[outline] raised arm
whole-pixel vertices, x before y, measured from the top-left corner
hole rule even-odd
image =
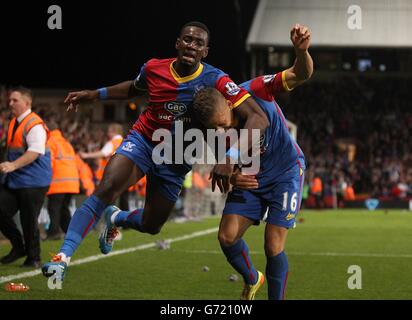
[[[285,70],[281,77],[287,90],[291,90],[300,85],[310,78],[313,72],[313,61],[308,51],[310,45],[311,37],[311,33],[309,29],[305,26],[300,25],[296,24],[292,29],[290,33],[290,37],[295,50],[296,58],[294,64],[291,68]]]

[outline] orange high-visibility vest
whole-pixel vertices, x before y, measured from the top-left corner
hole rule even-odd
[[[128,192],[130,192],[137,191],[138,185],[138,183],[137,183],[133,185],[132,185],[128,188]]]
[[[205,181],[203,176],[198,172],[193,172],[192,176],[192,180],[193,186],[201,190],[205,189],[207,186],[207,180]]]
[[[76,164],[75,157],[75,152],[72,146],[63,136],[60,130],[57,129],[50,132],[50,137],[47,144],[51,152],[52,174],[52,179],[49,190],[47,194],[78,194],[80,186],[79,179],[79,175]]]
[[[18,124],[18,128],[16,129],[13,137],[14,126],[16,125],[17,118],[15,117],[10,121],[8,130],[7,139],[7,146],[9,149],[16,148],[22,148],[26,146],[25,138],[30,130],[35,126],[41,124],[46,131],[47,135],[47,139],[49,138],[50,134],[48,129],[41,118],[40,118],[36,113],[32,112],[26,116],[22,121],[22,122]]]
[[[106,157],[99,160],[99,164],[97,169],[95,171],[95,175],[96,179],[100,182],[102,180],[103,176],[104,170],[106,166],[109,161],[111,156],[107,157]],[[113,146],[113,149],[115,152],[117,148],[121,145],[123,138],[113,138],[110,142]]]
[[[322,193],[322,182],[320,178],[318,177],[317,177],[312,180],[311,191],[311,192],[316,194],[317,193]]]
[[[345,189],[344,195],[344,199],[347,200],[354,200],[356,199],[355,194],[353,187],[349,186]]]
[[[46,145],[46,150],[44,155],[40,155],[35,161],[15,171],[8,174],[7,183],[10,189],[38,187],[45,187],[50,185],[51,175],[50,152],[48,147]],[[19,124],[16,117],[11,120],[8,128],[7,141],[7,160],[11,162],[14,161],[20,157],[26,152],[28,147],[26,141],[26,137],[32,128],[37,125],[42,125],[45,130],[47,135],[47,140],[49,137],[49,130],[40,117],[36,113],[30,112]]]
[[[88,196],[92,195],[95,189],[95,186],[93,180],[93,172],[89,165],[81,159],[79,155],[77,154],[76,153],[75,158],[76,164],[82,188],[83,188],[87,196]]]

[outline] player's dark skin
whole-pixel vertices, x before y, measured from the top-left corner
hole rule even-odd
[[[109,205],[113,203],[122,193],[144,176],[143,172],[127,157],[116,153],[110,160],[104,171],[103,179],[94,193],[100,200]],[[173,66],[179,76],[184,77],[192,74],[197,70],[202,59],[206,58],[209,50],[207,32],[198,27],[189,26],[184,28],[176,42],[177,58]],[[147,192],[142,222],[142,231],[152,234],[158,234],[167,220],[173,208],[175,203],[165,197],[151,185],[150,178],[147,182]],[[269,124],[264,113],[252,98],[248,98],[235,110],[245,122],[245,128],[265,130]],[[135,88],[131,80],[107,88],[109,99],[129,99],[146,93]],[[221,191],[228,192],[230,178],[233,172],[233,166],[228,161],[228,165],[217,165],[213,172],[213,187],[216,183]],[[82,101],[96,100],[98,96],[98,90],[86,90],[82,91],[69,93],[64,102],[69,105],[68,110],[77,108]]]

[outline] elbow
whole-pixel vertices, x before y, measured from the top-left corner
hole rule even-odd
[[[40,157],[41,154],[36,152],[33,152],[30,161],[31,159],[31,163],[32,162],[36,160]]]
[[[36,160],[41,156],[45,154],[45,152],[41,153],[37,151],[32,151],[28,154],[30,155],[29,160],[31,162],[32,162]]]
[[[311,70],[307,70],[304,72],[299,73],[301,74],[296,74],[296,80],[300,82],[304,82],[309,80],[312,77],[313,73],[313,69],[309,69]]]
[[[312,76],[313,75],[313,71],[314,71],[312,67],[307,73],[305,79],[304,79],[305,81],[309,80]]]

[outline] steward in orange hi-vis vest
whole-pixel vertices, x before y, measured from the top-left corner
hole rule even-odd
[[[5,179],[0,189],[0,232],[10,241],[12,248],[9,254],[0,258],[0,264],[9,264],[21,258],[26,257],[21,267],[40,268],[41,264],[41,251],[38,219],[52,176],[50,156],[50,152],[46,146],[49,134],[49,130],[42,118],[32,111],[32,93],[30,89],[21,86],[11,89],[8,98],[8,106],[13,118],[8,126],[7,141],[6,161],[0,163],[0,172]],[[21,224],[21,229],[17,227],[14,218],[18,213]]]
[[[47,147],[44,155],[40,155],[37,159],[28,165],[7,174],[7,186],[12,189],[43,187],[49,186],[51,179],[51,167],[50,152]],[[13,162],[24,154],[27,149],[26,136],[33,127],[37,125],[42,125],[46,131],[48,137],[49,135],[49,130],[40,117],[36,113],[31,112],[19,124],[14,116],[9,125],[7,139],[7,160]]]
[[[87,196],[88,196],[92,195],[95,189],[95,187],[93,179],[93,172],[89,165],[82,160],[78,154],[75,154],[75,159],[80,180],[82,189],[83,189],[86,195]]]
[[[50,137],[47,144],[50,149],[51,154],[52,174],[52,179],[48,193],[48,195],[53,194],[78,194],[80,189],[79,174],[76,163],[75,152],[72,146],[63,136],[60,130],[57,129],[50,132]]]

